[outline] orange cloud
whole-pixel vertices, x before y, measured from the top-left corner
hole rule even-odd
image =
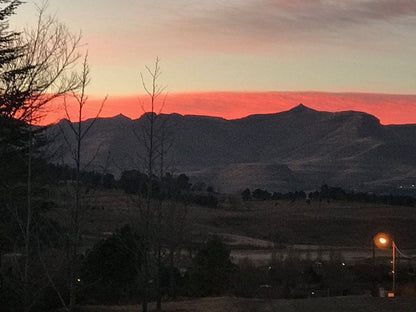
[[[340,111],[353,110],[366,112],[379,118],[382,124],[403,124],[416,123],[416,95],[400,95],[357,93],[295,92],[192,92],[188,93],[176,93],[167,95],[162,113],[178,113],[182,114],[215,116],[230,119],[242,118],[248,115],[274,113],[287,110],[301,103],[313,109],[333,112]],[[146,96],[127,96],[123,97],[109,97],[99,117],[110,117],[121,114],[133,119],[140,117],[146,108]],[[61,103],[57,102],[52,104],[47,108],[48,112],[39,124],[46,124],[54,123],[66,117]],[[102,99],[91,98],[85,107],[84,119],[93,118],[97,112]],[[75,105],[69,105],[70,116],[75,120],[77,116]],[[161,106],[161,101],[157,109]]]

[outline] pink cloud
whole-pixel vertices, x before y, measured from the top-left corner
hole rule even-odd
[[[313,109],[333,112],[351,110],[362,111],[373,115],[380,119],[382,124],[403,124],[416,123],[416,95],[401,95],[358,93],[295,92],[190,92],[188,93],[180,93],[168,94],[163,109],[162,113],[179,113],[185,115],[204,115],[222,117],[226,119],[232,119],[241,118],[253,114],[264,114],[285,111],[301,103]],[[146,110],[146,96],[128,96],[124,97],[110,97],[105,104],[100,117],[110,117],[121,114],[133,119],[140,117],[144,112],[142,105]],[[65,113],[60,103],[55,103],[48,107],[49,112],[39,124],[46,124],[53,123],[65,117]],[[85,107],[85,119],[94,117],[102,100],[97,98],[91,98]],[[71,116],[76,117],[76,111],[74,106],[70,106],[69,112]]]

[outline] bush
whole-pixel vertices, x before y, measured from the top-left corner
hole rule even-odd
[[[192,265],[189,272],[189,290],[191,295],[196,296],[217,296],[223,294],[228,289],[233,271],[235,270],[235,266],[230,259],[230,250],[225,245],[219,237],[213,237],[205,243],[192,260]]]
[[[80,293],[84,301],[90,302],[109,303],[117,304],[115,303],[127,302],[139,296],[138,291],[138,278],[141,261],[140,245],[141,243],[140,237],[134,233],[129,226],[126,226],[110,237],[98,243],[88,253],[83,263],[80,279],[80,287],[82,290]]]

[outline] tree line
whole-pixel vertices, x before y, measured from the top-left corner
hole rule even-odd
[[[216,208],[218,204],[218,199],[215,194],[213,187],[207,186],[203,183],[199,182],[194,185],[190,182],[190,178],[185,174],[181,174],[175,175],[167,171],[164,176],[160,177],[155,175],[152,176],[152,189],[151,193],[152,199],[171,200],[175,200],[212,208]],[[129,169],[121,172],[120,177],[116,179],[113,174],[99,172],[94,170],[90,171],[84,170],[80,172],[80,181],[85,188],[108,190],[115,189],[121,190],[130,195],[138,195],[142,197],[147,196],[149,179],[148,175],[136,169]],[[68,165],[47,162],[40,158],[37,165],[41,167],[37,171],[37,175],[41,178],[44,184],[59,184],[63,185],[76,181],[77,169]]]
[[[345,261],[340,253],[332,252],[326,260],[318,255],[317,259],[308,258],[304,259],[290,253],[285,257],[273,256],[268,263],[260,265],[254,263],[249,259],[243,259],[237,264],[232,262],[230,250],[218,236],[212,236],[199,245],[195,255],[187,262],[173,268],[163,265],[160,280],[162,295],[170,298],[218,296],[228,295],[249,298],[284,298],[288,299],[318,297],[371,294],[378,297],[379,287],[391,287],[390,263],[371,260],[364,260],[352,264]],[[83,258],[78,282],[81,295],[79,299],[83,304],[127,304],[140,300],[141,292],[136,263],[142,261],[142,254],[133,253],[132,250],[141,250],[136,244],[142,240],[129,226],[125,226],[109,237],[97,243]],[[398,290],[401,294],[412,294],[412,285],[414,281],[414,270],[411,264],[402,259],[398,279],[399,283]],[[149,300],[157,300],[156,281],[152,280],[149,286]]]
[[[339,187],[335,187],[324,184],[320,188],[319,190],[307,193],[303,191],[287,192],[288,193],[274,192],[272,193],[266,190],[258,188],[252,191],[247,188],[241,194],[241,198],[244,200],[289,200],[293,201],[298,200],[306,200],[309,204],[311,200],[327,200],[325,201],[335,200],[355,202],[376,203],[389,205],[410,206],[416,206],[416,198],[406,195],[397,195],[393,194],[385,195],[379,195],[372,192],[363,192],[347,191]]]

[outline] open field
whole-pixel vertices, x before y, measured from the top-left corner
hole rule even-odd
[[[259,311],[270,312],[414,312],[416,308],[416,299],[404,298],[378,298],[355,296],[353,297],[339,297],[286,300],[269,300],[253,299],[233,298],[229,297],[207,298],[176,302],[167,302],[162,305],[163,311],[170,312],[255,312]],[[91,312],[132,312],[141,311],[141,306],[122,306],[106,307],[102,306],[96,307],[85,307],[80,311]],[[150,311],[154,311],[154,305],[150,305]]]
[[[401,248],[415,248],[416,234],[414,227],[416,223],[416,208],[410,207],[395,206],[367,203],[345,202],[324,202],[314,201],[309,205],[300,200],[293,202],[283,200],[277,201],[243,202],[239,205],[235,205],[234,209],[210,209],[200,208],[190,209],[193,224],[199,224],[203,226],[209,226],[215,231],[224,233],[237,234],[270,241],[275,241],[283,245],[291,245],[296,244],[340,246],[371,248],[372,237],[378,232],[382,231],[394,234],[395,240]]]
[[[217,209],[195,206],[188,206],[186,246],[192,246],[206,239],[208,235],[219,234],[232,249],[232,257],[236,263],[243,258],[249,258],[259,264],[267,263],[273,255],[281,258],[289,255],[303,259],[313,259],[320,258],[324,260],[335,255],[349,261],[372,257],[372,239],[375,234],[381,231],[394,234],[396,243],[407,254],[416,254],[416,207],[390,206],[380,204],[339,201],[313,201],[309,204],[302,200],[292,202],[288,200],[272,201],[243,201],[237,196],[222,195]],[[84,220],[84,248],[89,248],[98,240],[104,238],[125,224],[133,223],[138,213],[134,199],[118,190],[99,192],[89,195],[88,201],[90,208]],[[53,213],[57,219],[65,220],[65,209],[56,209]],[[390,251],[376,250],[376,257],[388,257]]]
[[[292,285],[290,296],[282,296],[282,289],[274,288],[274,293],[258,288],[264,285],[270,287],[268,276],[264,277],[272,267],[272,260],[291,259],[324,260],[310,263],[317,263],[332,259],[338,261],[347,270],[348,294],[368,294],[370,288],[367,284],[369,271],[366,266],[373,253],[372,240],[375,234],[381,231],[394,234],[398,246],[405,254],[416,255],[416,208],[410,207],[340,201],[313,201],[309,204],[303,200],[291,201],[287,200],[271,201],[243,201],[236,196],[222,195],[217,209],[191,205],[187,207],[186,232],[182,252],[183,257],[177,257],[175,265],[183,270],[189,267],[190,254],[195,254],[197,246],[212,234],[220,235],[231,250],[232,260],[240,266],[248,280],[237,280],[237,285],[254,285],[253,289],[249,288],[250,294],[234,292],[226,292],[242,296],[268,298],[294,298],[296,289]],[[238,311],[355,311],[416,311],[416,299],[404,298],[387,299],[360,296],[282,300],[272,299],[246,299],[230,297],[196,299],[179,302],[168,302],[164,304],[164,311],[173,312]],[[117,190],[103,193],[98,192],[90,195],[89,208],[84,220],[83,249],[88,249],[100,239],[107,237],[125,224],[134,224],[137,217],[137,200]],[[89,312],[140,311],[140,306],[103,307],[91,306],[82,309]],[[375,254],[378,263],[390,268],[391,249],[383,250],[376,249]],[[64,220],[65,209],[61,208],[54,211],[56,218]],[[333,295],[344,294],[344,284],[335,286]],[[407,261],[400,259],[403,268],[410,264],[414,268],[416,258]],[[358,263],[357,275],[349,269],[348,265]],[[352,276],[360,277],[361,271],[364,277],[356,282],[348,280]],[[380,285],[385,288],[385,281],[389,278],[382,275]],[[338,282],[338,274],[334,279]]]

